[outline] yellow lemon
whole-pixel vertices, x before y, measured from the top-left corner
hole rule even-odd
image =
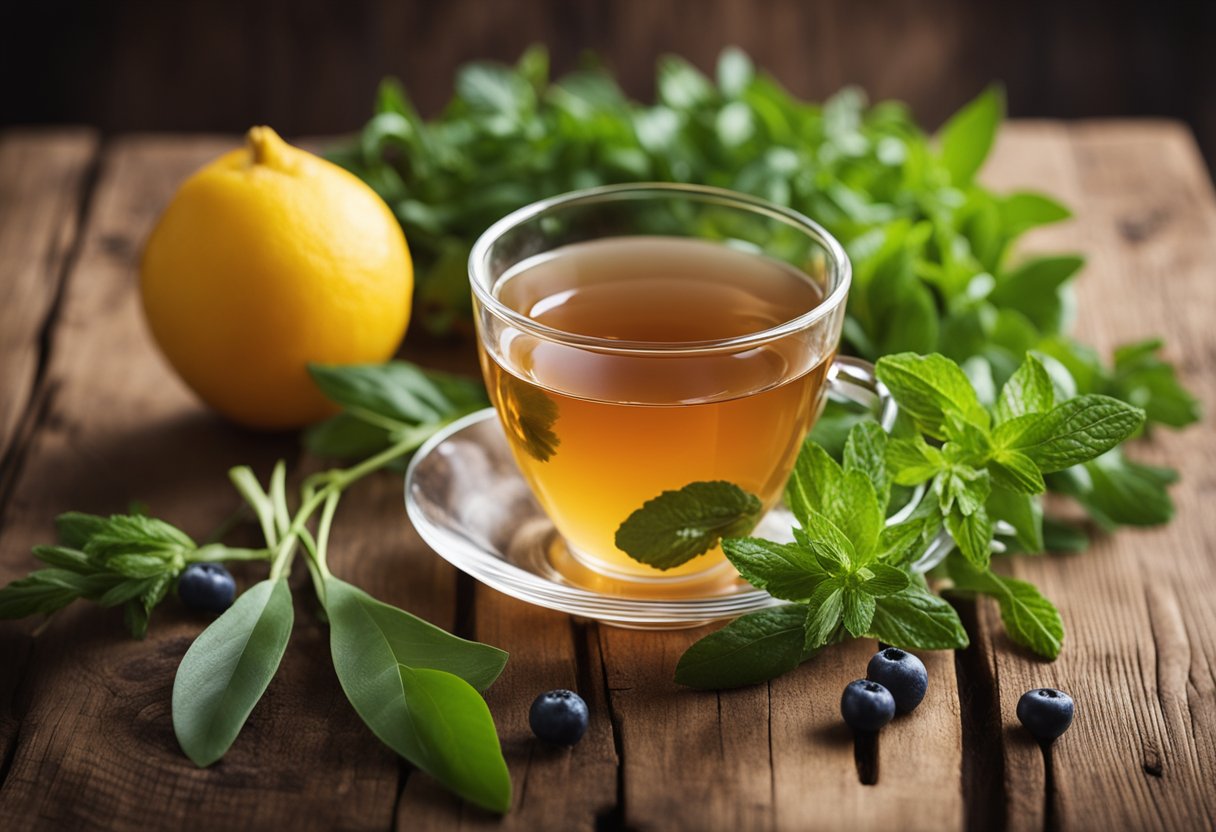
[[[384,361],[394,353],[405,333],[410,313],[413,272],[405,237],[388,207],[367,185],[343,169],[286,143],[268,126],[250,129],[246,147],[224,155],[187,179],[170,203],[146,244],[141,267],[141,291],[145,313],[155,340],[183,380],[206,402],[238,423],[261,428],[289,428],[311,423],[334,412],[308,376],[307,363],[346,364]]]

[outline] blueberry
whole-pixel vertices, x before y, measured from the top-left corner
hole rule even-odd
[[[558,745],[573,746],[580,740],[588,728],[589,720],[589,712],[585,701],[576,693],[563,689],[559,689],[540,694],[532,703],[529,714],[529,723],[534,734],[544,741]]]
[[[870,733],[877,732],[893,718],[895,711],[895,701],[888,689],[881,684],[868,680],[860,679],[852,682],[845,688],[841,701],[841,712],[845,722],[857,733]]]
[[[1060,736],[1070,727],[1074,714],[1074,703],[1072,697],[1060,690],[1045,688],[1039,688],[1024,693],[1019,700],[1016,711],[1018,718],[1031,734],[1041,742],[1049,742]]]
[[[208,612],[222,612],[232,604],[236,593],[236,585],[232,576],[224,566],[214,563],[196,563],[188,566],[180,576],[177,587],[179,598],[188,608]]]
[[[897,713],[907,713],[916,708],[925,696],[928,680],[927,670],[919,658],[903,650],[893,647],[886,647],[874,655],[869,662],[867,669],[867,679],[881,684],[889,690],[894,699]]]

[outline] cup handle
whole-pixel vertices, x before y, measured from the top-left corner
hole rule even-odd
[[[846,356],[836,356],[828,370],[827,377],[829,391],[858,404],[877,409],[879,423],[888,434],[893,428],[898,415],[898,406],[888,389],[877,377],[874,365],[862,359]],[[941,563],[954,548],[954,542],[944,528],[912,566],[913,571],[924,573]],[[908,503],[886,520],[886,525],[893,525],[902,521],[909,516],[924,497],[927,488],[923,484],[916,487]],[[1004,551],[1004,544],[993,540],[993,550],[999,552]]]

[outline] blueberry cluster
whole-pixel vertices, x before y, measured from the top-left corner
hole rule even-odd
[[[858,734],[875,734],[898,714],[910,712],[920,704],[927,691],[928,676],[924,664],[914,655],[895,647],[885,647],[872,657],[868,665],[866,678],[853,681],[846,686],[841,699],[841,712],[845,722]],[[1062,735],[1073,722],[1074,702],[1066,692],[1049,688],[1039,688],[1027,692],[1021,697],[1017,706],[1017,716],[1034,738],[1043,743],[1050,742]]]
[[[927,670],[919,658],[899,648],[887,647],[874,654],[868,665],[866,678],[853,681],[845,688],[841,701],[841,713],[846,723],[857,733],[874,733],[881,729],[898,713],[908,713],[917,707],[925,696],[928,680]]]

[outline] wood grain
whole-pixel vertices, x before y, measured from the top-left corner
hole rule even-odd
[[[1205,502],[1216,490],[1210,416],[1204,426],[1181,433],[1162,432],[1135,449],[1137,457],[1181,467],[1177,521],[1162,529],[1120,532],[1081,556],[1016,560],[1011,573],[1035,582],[1060,605],[1070,636],[1057,664],[1036,663],[1006,640],[992,604],[976,605],[972,650],[958,658],[930,653],[931,697],[917,712],[888,726],[876,746],[877,784],[862,785],[853,743],[838,723],[839,690],[863,673],[873,642],[837,647],[771,685],[718,694],[687,691],[671,681],[678,655],[703,632],[643,633],[605,628],[525,605],[460,578],[422,543],[403,514],[399,476],[385,473],[359,484],[340,508],[330,553],[335,571],[387,601],[512,652],[506,673],[487,695],[515,781],[515,811],[502,821],[463,805],[381,746],[353,714],[332,674],[325,627],[316,620],[303,573],[297,573],[297,625],[283,667],[229,755],[210,770],[194,769],[177,750],[167,712],[174,667],[204,622],[166,601],[145,643],[126,639],[118,615],[82,606],[68,610],[35,639],[30,622],[0,624],[0,828],[242,828],[289,824],[306,828],[730,829],[1173,829],[1212,828],[1216,812],[1216,570],[1216,530]],[[183,176],[237,139],[141,137],[116,140],[103,154],[96,190],[44,358],[37,408],[32,411],[0,522],[0,582],[34,568],[28,547],[52,536],[51,518],[61,510],[116,511],[134,497],[201,538],[236,506],[223,471],[243,461],[265,474],[278,456],[312,471],[320,462],[298,459],[296,438],[239,432],[202,410],[159,361],[139,318],[134,279],[138,251],[155,217]],[[1191,138],[1174,123],[1039,123],[1010,125],[985,176],[999,188],[1036,187],[1059,195],[1076,209],[1077,220],[1032,234],[1031,250],[1085,250],[1090,262],[1079,283],[1079,335],[1102,348],[1158,332],[1168,334],[1168,352],[1210,413],[1216,404],[1216,332],[1208,322],[1216,300],[1216,203]],[[64,166],[47,206],[37,208],[39,232],[0,238],[0,275],[46,274],[50,259],[61,263],[82,180]],[[538,745],[527,728],[527,707],[538,692],[558,686],[578,689],[592,706],[592,730],[578,747],[566,752]],[[1078,721],[1047,758],[1017,727],[1014,709],[1020,692],[1042,684],[1064,687],[1078,699]],[[469,347],[414,340],[409,357],[451,369],[471,369]],[[5,371],[0,386],[29,397],[28,383]],[[10,305],[0,304],[0,323],[9,327]],[[260,574],[252,567],[237,574],[245,584]]]
[[[98,140],[94,131],[86,129],[24,130],[0,132],[0,258],[0,373],[5,393],[0,399],[0,461],[5,460],[19,425],[29,410],[43,353],[42,335],[53,309],[78,232],[91,166],[96,156]]]
[[[0,627],[0,649],[29,651],[14,705],[21,720],[0,793],[0,827],[144,829],[168,826],[223,829],[265,826],[282,817],[305,818],[323,828],[382,828],[389,823],[395,783],[386,791],[376,777],[378,747],[346,707],[329,665],[323,631],[302,608],[285,664],[227,757],[208,770],[198,770],[177,750],[168,706],[175,665],[205,621],[169,601],[157,612],[147,641],[129,640],[116,613],[78,604],[54,618],[45,632],[32,640],[27,622]],[[179,182],[195,168],[233,144],[233,139],[131,139],[117,140],[104,155],[101,178],[79,258],[73,267],[51,350],[44,417],[34,432],[0,530],[0,580],[6,582],[35,566],[28,547],[51,537],[54,514],[69,509],[101,512],[122,511],[130,499],[143,499],[152,511],[202,538],[238,504],[224,477],[228,466],[247,461],[265,474],[273,457],[295,451],[296,439],[236,431],[200,408],[157,358],[139,315],[134,279],[137,254],[151,224]],[[243,584],[259,575],[253,568],[237,573]]]
[[[1124,531],[1102,539],[1085,555],[1011,561],[1010,573],[1035,583],[1060,606],[1069,636],[1060,660],[1050,666],[1033,660],[1007,642],[992,604],[981,604],[980,624],[988,633],[1006,731],[1004,745],[1008,823],[1014,829],[1062,828],[1155,829],[1213,828],[1216,821],[1216,610],[1209,600],[1216,576],[1212,560],[1216,529],[1207,500],[1216,490],[1210,415],[1202,426],[1179,433],[1160,431],[1132,451],[1139,459],[1179,467],[1183,484],[1173,489],[1178,515],[1168,527]],[[1209,180],[1189,133],[1175,123],[1085,123],[1068,129],[1052,124],[1018,124],[1005,131],[989,171],[990,182],[1050,189],[1075,206],[1077,220],[1037,234],[1030,244],[1036,249],[1085,250],[1090,261],[1078,284],[1078,335],[1107,354],[1117,344],[1159,334],[1167,338],[1167,353],[1211,415],[1216,399],[1214,378],[1216,287],[1210,271],[1216,260],[1216,206]],[[1021,692],[1042,685],[1070,690],[1077,702],[1077,722],[1047,758],[1016,729],[1015,707]]]

